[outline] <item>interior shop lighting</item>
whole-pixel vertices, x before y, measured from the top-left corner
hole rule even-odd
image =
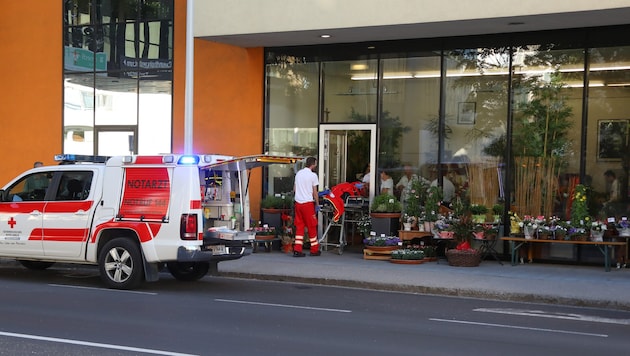
[[[416,79],[439,78],[440,74],[439,71],[426,71],[414,73],[410,72],[405,73],[397,72],[384,73],[383,79]],[[510,73],[506,70],[500,70],[494,71],[490,70],[482,73],[472,71],[468,72],[447,72],[446,77],[460,77],[483,76],[504,76]],[[556,72],[552,69],[547,68],[543,69],[518,69],[514,71],[514,74],[519,75],[538,75]],[[590,72],[613,71],[630,70],[630,65],[625,66],[595,67],[590,67]],[[376,74],[368,73],[370,74],[357,74],[352,76],[350,80],[376,80],[377,78]],[[575,73],[582,72],[584,68],[568,67],[557,70],[562,73]]]

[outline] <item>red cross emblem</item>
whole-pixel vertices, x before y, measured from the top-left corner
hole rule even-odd
[[[12,216],[8,222],[8,223],[12,229],[13,227],[14,229],[14,225],[15,226],[17,222],[15,221],[13,217]]]

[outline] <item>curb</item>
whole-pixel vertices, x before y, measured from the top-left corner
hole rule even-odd
[[[596,308],[630,311],[630,302],[619,302],[596,300],[592,300],[525,293],[512,293],[490,292],[484,290],[449,288],[413,285],[366,282],[351,280],[305,277],[235,272],[219,272],[218,276],[221,277],[295,283],[313,284],[327,286],[341,287],[416,294],[484,299],[503,301],[522,302],[538,304],[546,304]]]

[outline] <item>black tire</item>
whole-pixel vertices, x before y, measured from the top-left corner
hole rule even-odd
[[[128,238],[117,238],[106,243],[100,253],[98,261],[99,265],[100,276],[102,280],[109,288],[118,289],[132,289],[138,286],[144,279],[144,273],[142,257],[138,245]]]
[[[54,262],[39,261],[23,260],[19,260],[17,261],[25,267],[32,270],[44,270],[54,265]]]
[[[206,262],[168,262],[167,265],[169,271],[174,278],[180,281],[194,281],[198,280],[202,278],[208,273],[210,265]]]

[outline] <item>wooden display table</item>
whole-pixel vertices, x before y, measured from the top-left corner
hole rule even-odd
[[[420,238],[431,237],[432,233],[424,231],[414,230],[398,230],[398,236],[401,240],[402,241],[407,241],[411,240],[415,238]]]
[[[501,241],[508,241],[510,246],[511,260],[512,265],[516,265],[518,258],[518,251],[523,244],[544,243],[569,244],[576,245],[595,245],[600,251],[604,255],[605,271],[610,271],[611,260],[610,262],[609,246],[613,248],[617,246],[625,248],[627,242],[619,241],[584,241],[562,240],[536,239],[526,239],[522,237],[502,237]],[[529,258],[531,261],[531,254]]]

